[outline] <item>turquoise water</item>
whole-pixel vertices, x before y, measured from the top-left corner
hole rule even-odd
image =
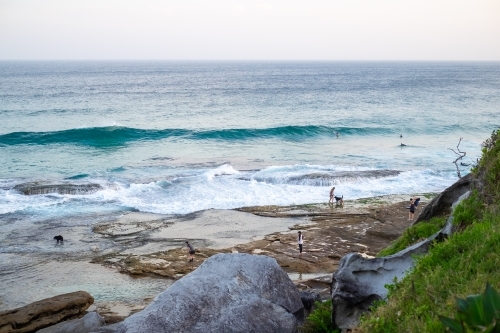
[[[38,219],[92,212],[132,210],[165,214],[182,214],[209,208],[233,208],[242,206],[272,204],[284,205],[324,201],[331,186],[336,184],[338,193],[352,199],[377,195],[440,191],[456,180],[455,155],[449,148],[455,149],[461,137],[460,149],[467,152],[464,163],[472,165],[480,154],[480,145],[500,123],[498,116],[500,103],[500,63],[426,63],[272,62],[0,62],[0,215],[5,216],[28,216]],[[29,182],[48,184],[101,184],[102,190],[84,195],[50,193],[31,196],[21,195],[14,186]],[[471,166],[463,166],[461,171],[466,174]]]

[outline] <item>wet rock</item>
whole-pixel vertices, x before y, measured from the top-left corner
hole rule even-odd
[[[88,293],[84,291],[76,291],[78,292],[69,293],[38,301],[17,309],[0,312],[0,332],[24,333],[31,332],[53,325],[65,320],[78,318],[84,315],[87,309],[94,301],[93,297]]]
[[[333,274],[331,288],[333,304],[332,319],[337,327],[341,329],[351,329],[359,325],[359,317],[369,310],[369,306],[378,300],[387,298],[388,291],[384,286],[393,283],[394,278],[401,279],[411,270],[414,264],[413,256],[419,254],[426,253],[434,240],[442,240],[452,233],[452,216],[443,229],[430,237],[393,255],[379,258],[367,258],[357,253],[349,253],[341,259],[338,270]]]
[[[282,270],[274,259],[268,257],[245,254],[218,254],[208,259],[195,271],[179,280],[161,294],[145,309],[127,318],[122,322],[101,328],[99,332],[152,332],[246,332],[295,332],[298,324],[304,318],[304,308],[298,291],[286,273]]]
[[[37,331],[37,333],[89,333],[97,330],[105,324],[105,319],[95,312],[88,312],[84,317],[77,319],[66,321]]]
[[[68,183],[60,184],[52,184],[30,183],[15,185],[14,189],[17,190],[26,195],[34,195],[54,193],[65,195],[80,195],[91,194],[103,189],[102,185],[96,184],[72,184]]]
[[[428,203],[419,215],[417,219],[413,224],[414,225],[420,222],[420,221],[429,220],[433,217],[436,216],[450,213],[452,204],[461,196],[470,190],[472,179],[472,174],[468,174],[460,179],[452,185],[446,189],[440,194]]]

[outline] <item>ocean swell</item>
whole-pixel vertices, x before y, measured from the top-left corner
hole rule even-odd
[[[141,129],[117,126],[78,128],[59,131],[43,132],[16,132],[0,135],[0,146],[66,144],[87,146],[99,148],[124,146],[139,141],[150,141],[166,139],[174,137],[180,137],[187,140],[197,140],[238,141],[272,138],[283,140],[296,140],[313,139],[317,137],[333,137],[345,135],[361,136],[391,134],[392,130],[381,127],[365,127],[361,128],[349,127],[335,127],[308,125],[306,126],[287,126],[267,128],[235,128],[212,130],[166,129]]]

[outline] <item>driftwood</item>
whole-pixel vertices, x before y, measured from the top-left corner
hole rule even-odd
[[[458,164],[456,163],[464,157],[466,156],[466,152],[464,152],[460,151],[459,146],[463,138],[461,137],[457,145],[457,151],[453,150],[455,149],[448,148],[448,149],[453,151],[454,153],[458,155],[457,159],[453,162],[456,166],[457,170],[457,174],[460,179],[461,177],[461,176]]]

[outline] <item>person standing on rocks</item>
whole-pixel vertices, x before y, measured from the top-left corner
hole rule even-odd
[[[303,246],[303,236],[301,232],[302,231],[298,231],[298,242],[299,250],[299,254],[302,254]]]
[[[189,262],[193,262],[194,258],[195,250],[193,246],[187,241],[186,242],[185,241],[186,245],[186,246],[188,249],[189,258]]]
[[[413,220],[416,206],[415,205],[413,198],[411,200],[410,198],[409,214],[409,220]]]

